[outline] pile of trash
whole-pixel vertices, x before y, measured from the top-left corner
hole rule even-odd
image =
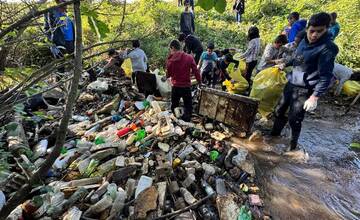
[[[223,124],[196,115],[191,123],[181,120],[182,108],[177,109],[175,115],[170,112],[170,103],[150,96],[145,99],[132,88],[130,80],[118,80],[116,88],[110,89],[109,79],[98,79],[87,85],[85,90],[80,94],[72,121],[68,128],[69,134],[59,156],[48,173],[44,184],[34,189],[26,202],[16,208],[10,215],[10,219],[105,219],[235,219],[243,220],[254,219],[271,219],[265,214],[259,188],[256,185],[254,163],[247,150],[227,140],[235,134]],[[32,172],[40,166],[52,149],[51,141],[40,137],[38,142],[32,149],[32,156],[20,152],[21,168],[1,180],[0,204],[2,196],[9,198]],[[117,95],[109,95],[109,90]]]

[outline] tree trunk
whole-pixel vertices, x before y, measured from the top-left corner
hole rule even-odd
[[[58,130],[57,135],[55,146],[53,150],[38,170],[34,174],[31,178],[28,183],[23,186],[20,190],[16,192],[14,196],[10,198],[6,204],[3,208],[0,213],[0,220],[5,220],[6,218],[11,212],[14,209],[20,204],[25,201],[31,190],[34,185],[44,178],[50,168],[56,159],[60,154],[60,150],[63,145],[65,141],[67,130],[68,124],[72,114],[72,110],[76,100],[77,96],[77,92],[79,80],[82,72],[82,30],[81,21],[80,4],[80,0],[76,0],[74,3],[75,27],[76,34],[75,37],[75,48],[74,71],[74,75],[70,91],[67,100],[65,111]]]

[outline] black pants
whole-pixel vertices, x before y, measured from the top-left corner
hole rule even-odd
[[[251,79],[252,73],[257,64],[257,61],[256,60],[248,63],[246,63],[246,67],[245,78],[248,82],[250,87],[251,81]]]
[[[203,51],[199,51],[194,53],[195,57],[194,55],[195,63],[198,64]]]
[[[192,103],[191,88],[189,87],[181,88],[183,87],[174,87],[172,88],[171,103],[171,109],[173,113],[175,108],[179,107],[179,103],[181,98],[183,99],[184,105],[184,114],[182,119],[185,121],[189,121],[191,120],[192,108]]]
[[[282,130],[285,126],[288,120],[291,130],[291,149],[296,148],[298,140],[301,130],[301,124],[304,118],[305,114],[305,110],[303,109],[304,103],[310,96],[314,91],[295,86],[289,83],[287,83],[285,87],[280,101],[278,105],[275,109],[275,118],[274,125],[272,131],[272,135],[276,136],[280,135]],[[289,108],[288,117],[286,117],[286,113]]]

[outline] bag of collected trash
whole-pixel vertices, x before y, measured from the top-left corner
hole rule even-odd
[[[109,86],[107,82],[105,82],[107,81],[101,78],[98,78],[97,80],[91,83],[87,86],[87,89],[90,90],[98,92],[104,92],[108,90]]]
[[[133,72],[132,68],[132,64],[131,59],[125,59],[121,67],[123,68],[125,75],[126,76],[130,78],[131,78],[132,72]]]
[[[238,82],[232,83],[231,81],[227,80],[226,79],[223,83],[223,86],[226,86],[227,92],[229,92],[231,94],[240,94],[244,92],[248,87],[248,84],[246,80],[246,84],[243,82]]]
[[[253,81],[253,86],[250,95],[250,97],[258,99],[260,102],[258,111],[263,117],[267,117],[274,109],[280,97],[284,87],[287,82],[286,75],[285,77],[285,72],[279,70],[281,69],[275,67],[271,67],[263,70],[256,75]]]
[[[354,96],[358,95],[360,92],[360,82],[349,80],[347,80],[344,84],[342,91],[342,93],[346,95],[351,97]]]
[[[246,68],[246,64],[245,60],[240,58],[241,54],[240,53],[236,53],[233,57],[233,59],[239,61],[239,64],[238,69],[240,69],[240,72],[243,73],[245,72]]]
[[[245,71],[246,65],[244,61],[240,60],[240,62],[238,67],[235,71],[235,64],[233,63],[229,64],[228,68],[227,69],[229,74],[231,78],[237,82],[248,85],[248,83],[244,77],[243,78],[243,74]]]
[[[170,97],[171,95],[171,91],[172,89],[171,84],[169,79],[167,79],[164,83],[162,80],[163,75],[159,75],[159,72],[161,72],[157,69],[152,72],[152,73],[156,75],[156,78],[157,88],[159,91],[162,97]]]

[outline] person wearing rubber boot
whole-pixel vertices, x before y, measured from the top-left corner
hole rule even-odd
[[[275,119],[273,128],[271,134],[273,136],[280,136],[282,130],[288,121],[291,128],[291,133],[290,150],[296,150],[301,130],[301,125],[306,112],[312,112],[317,106],[317,102],[320,97],[325,94],[330,84],[333,77],[333,71],[335,58],[338,52],[338,48],[331,39],[332,35],[328,31],[331,19],[329,14],[322,12],[312,16],[309,21],[306,28],[307,35],[300,43],[295,53],[295,57],[286,64],[281,64],[277,66],[282,69],[286,66],[293,66],[293,70],[287,75],[288,82],[284,89],[281,100],[275,110]],[[288,110],[288,117],[285,116]]]

